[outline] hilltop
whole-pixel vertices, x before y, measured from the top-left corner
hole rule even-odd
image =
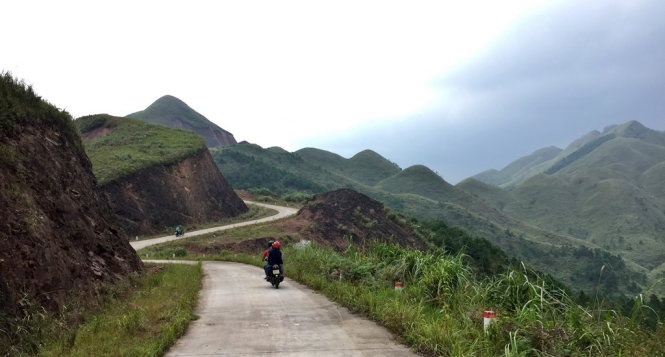
[[[259,188],[282,194],[301,192],[316,193],[339,188],[351,188],[382,202],[389,208],[424,220],[441,220],[450,226],[462,228],[477,237],[486,239],[500,247],[511,256],[529,263],[536,268],[550,273],[558,279],[578,290],[601,291],[611,294],[633,294],[651,286],[659,267],[655,263],[661,260],[657,252],[662,250],[641,251],[637,249],[639,240],[631,244],[631,255],[627,255],[598,239],[594,240],[570,233],[584,228],[576,221],[560,221],[553,225],[542,224],[538,221],[525,219],[507,210],[513,199],[510,191],[472,179],[453,186],[427,167],[418,165],[402,169],[369,149],[357,155],[366,158],[359,174],[353,157],[348,159],[323,150],[308,148],[291,153],[279,148],[264,149],[256,145],[244,142],[231,147],[219,148],[212,151],[214,159],[234,187],[246,189]],[[600,133],[588,135],[572,144],[567,149],[545,148],[512,164],[501,175],[515,174],[504,182],[533,177],[553,178],[557,175],[544,173],[556,163],[557,173],[578,172],[586,165],[582,153],[604,145]],[[549,195],[538,201],[545,204],[568,200],[570,195],[543,180],[543,186],[531,190]],[[633,123],[608,129],[632,134],[632,140],[641,141],[643,135],[650,143],[647,147],[653,148],[658,136],[636,130]],[[652,195],[663,197],[662,192],[658,193],[658,180],[654,179],[659,166],[648,169],[640,185],[649,185]],[[599,205],[596,225],[615,216],[606,210],[609,204],[596,201],[590,202]],[[620,204],[627,199],[606,191],[603,196]],[[646,235],[657,236],[659,222],[644,231]],[[610,229],[603,232],[618,242],[620,238]],[[645,267],[637,260],[638,255],[652,262]],[[623,157],[612,154],[602,159],[608,162]],[[628,166],[617,163],[616,167],[625,167],[624,174],[632,169]],[[597,278],[602,266],[604,271],[602,281]],[[641,240],[646,245],[654,240],[650,238]],[[590,212],[597,210],[592,205],[585,209]],[[543,205],[543,214],[552,208]]]
[[[601,132],[594,131],[576,140],[564,150],[546,160],[531,160],[532,165],[523,165],[521,171],[512,170],[518,163],[528,161],[523,158],[510,165],[489,180],[487,173],[462,182],[458,186],[505,214],[530,224],[558,234],[566,235],[601,248],[613,254],[621,256],[636,271],[649,273],[651,283],[665,277],[665,244],[661,233],[665,228],[665,190],[662,179],[665,175],[665,133],[649,129],[634,120],[623,124],[609,127]],[[665,289],[662,284],[656,284],[651,291],[663,294]],[[478,183],[477,178],[484,179],[484,184]]]
[[[144,110],[126,115],[126,117],[134,118],[146,121],[155,124],[181,129],[191,130],[205,139],[205,143],[209,147],[227,146],[235,144],[236,140],[231,133],[223,129],[202,115],[191,108],[184,102],[177,98],[169,95],[166,95],[158,99]]]

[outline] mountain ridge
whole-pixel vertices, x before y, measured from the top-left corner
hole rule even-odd
[[[233,135],[225,129],[223,129],[190,107],[183,101],[171,95],[164,95],[151,104],[146,109],[129,114],[125,116],[142,120],[155,124],[181,129],[193,131],[203,137],[208,147],[229,146],[237,143]]]

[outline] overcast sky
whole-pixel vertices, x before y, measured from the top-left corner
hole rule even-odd
[[[588,132],[635,119],[654,130],[665,130],[665,0],[509,1],[108,1],[20,1],[2,4],[0,68],[31,85],[44,99],[75,116],[104,113],[121,116],[143,109],[165,94],[174,95],[242,141],[294,151],[304,147],[316,147],[348,157],[370,148],[403,168],[424,163],[452,184],[490,168],[500,169],[522,156],[547,146],[563,147]]]

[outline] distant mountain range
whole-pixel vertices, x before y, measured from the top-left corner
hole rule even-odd
[[[220,169],[235,188],[264,188],[277,193],[302,192],[321,192],[342,187],[353,188],[385,203],[387,207],[424,219],[439,219],[493,242],[511,255],[525,261],[577,289],[610,293],[634,294],[643,291],[665,294],[665,289],[658,279],[664,275],[665,249],[665,188],[662,180],[665,176],[665,134],[645,128],[637,122],[629,122],[586,135],[574,142],[567,149],[544,148],[516,161],[500,171],[488,171],[453,186],[425,166],[417,165],[403,169],[372,151],[366,150],[348,159],[320,149],[307,148],[291,153],[276,147],[265,149],[247,142],[210,151]]]
[[[638,122],[633,121],[609,127],[602,132],[594,131],[575,141],[564,150],[552,148],[542,149],[516,161],[499,171],[488,171],[460,183],[458,187],[480,198],[490,206],[509,216],[558,234],[570,236],[593,244],[622,257],[639,271],[647,272],[659,291],[665,291],[664,284],[660,279],[665,278],[665,133],[649,129]]]
[[[633,121],[586,134],[573,142],[566,148],[546,147],[515,161],[501,170],[488,170],[453,186],[425,166],[417,165],[403,169],[374,151],[365,150],[348,159],[327,151],[314,148],[305,148],[292,153],[278,147],[265,148],[246,142],[215,147],[210,150],[216,165],[235,189],[261,189],[280,194],[318,193],[344,188],[352,188],[384,203],[387,207],[424,220],[439,220],[490,241],[512,256],[522,260],[578,290],[614,294],[654,293],[665,297],[665,179],[665,133],[646,128],[638,122]],[[129,115],[135,117],[155,116],[172,123],[184,123],[184,118],[199,118],[200,115],[175,98],[166,95],[142,112]]]
[[[139,119],[152,123],[174,128],[190,130],[195,132],[204,138],[207,145],[209,148],[237,144],[233,134],[221,128],[191,108],[178,98],[169,95],[165,95],[154,102],[144,110],[133,113],[126,116],[127,117]]]

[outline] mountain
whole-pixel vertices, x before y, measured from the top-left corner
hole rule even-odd
[[[392,193],[405,193],[418,195],[439,201],[450,200],[460,197],[461,192],[448,183],[430,169],[423,165],[415,165],[400,171],[389,177],[382,180],[375,185],[375,188]]]
[[[558,156],[564,150],[554,147],[547,147],[536,151],[530,155],[520,158],[499,171],[494,169],[485,171],[472,177],[478,180],[489,184],[509,189],[513,188],[523,181],[537,173],[542,172],[541,166],[546,164]]]
[[[103,114],[77,118],[76,123],[84,139],[85,148],[93,164],[93,170],[99,181],[100,186],[108,198],[119,225],[130,236],[169,232],[178,225],[188,225],[220,220],[224,218],[237,216],[248,209],[219,171],[201,137],[190,131],[169,128],[134,119],[117,117]]]
[[[207,146],[212,147],[227,146],[236,144],[236,140],[231,133],[221,128],[191,108],[178,98],[169,95],[165,95],[154,102],[144,110],[127,115],[126,117],[140,119],[155,124],[181,129],[191,130],[203,137]]]
[[[2,341],[12,340],[5,337],[25,333],[14,330],[8,317],[28,318],[29,314],[38,314],[44,318],[44,311],[56,313],[73,302],[81,305],[92,304],[111,284],[143,269],[142,263],[115,220],[106,197],[98,187],[79,135],[69,114],[42,100],[33,91],[7,74],[1,74],[0,80],[0,215],[3,219],[3,227],[0,231],[0,317],[3,333]]]
[[[480,198],[494,208],[511,217],[557,234],[569,236],[583,242],[590,243],[624,259],[636,271],[646,272],[649,276],[653,291],[661,294],[665,293],[665,285],[656,281],[664,277],[665,249],[665,194],[665,133],[649,129],[634,120],[626,123],[609,127],[601,132],[592,132],[577,140],[555,157],[542,163],[518,184],[509,191],[497,187],[493,189],[479,183],[474,179],[464,180],[458,187]]]
[[[403,170],[386,159],[371,151],[364,151],[362,157],[368,161],[363,164],[364,172],[361,176],[353,170],[358,169],[354,157],[347,159],[333,153],[318,149],[308,148],[291,153],[279,148],[264,149],[257,145],[243,142],[234,146],[212,149],[213,158],[234,188],[253,189],[266,189],[279,194],[289,194],[293,192],[304,192],[312,194],[343,188],[351,188],[385,204],[387,208],[425,220],[444,221],[447,225],[465,230],[476,237],[488,240],[511,255],[528,263],[540,270],[548,272],[558,279],[577,289],[589,291],[600,291],[613,294],[639,291],[647,279],[643,270],[632,270],[619,258],[611,254],[596,244],[564,234],[555,233],[521,221],[504,213],[479,197],[448,183],[430,169],[422,165],[415,165]],[[605,270],[605,280],[599,283],[588,275],[590,271],[596,271],[605,262],[613,264]],[[474,181],[488,190],[503,193],[500,188]],[[373,177],[364,181],[362,177]],[[371,168],[377,168],[373,174]]]

